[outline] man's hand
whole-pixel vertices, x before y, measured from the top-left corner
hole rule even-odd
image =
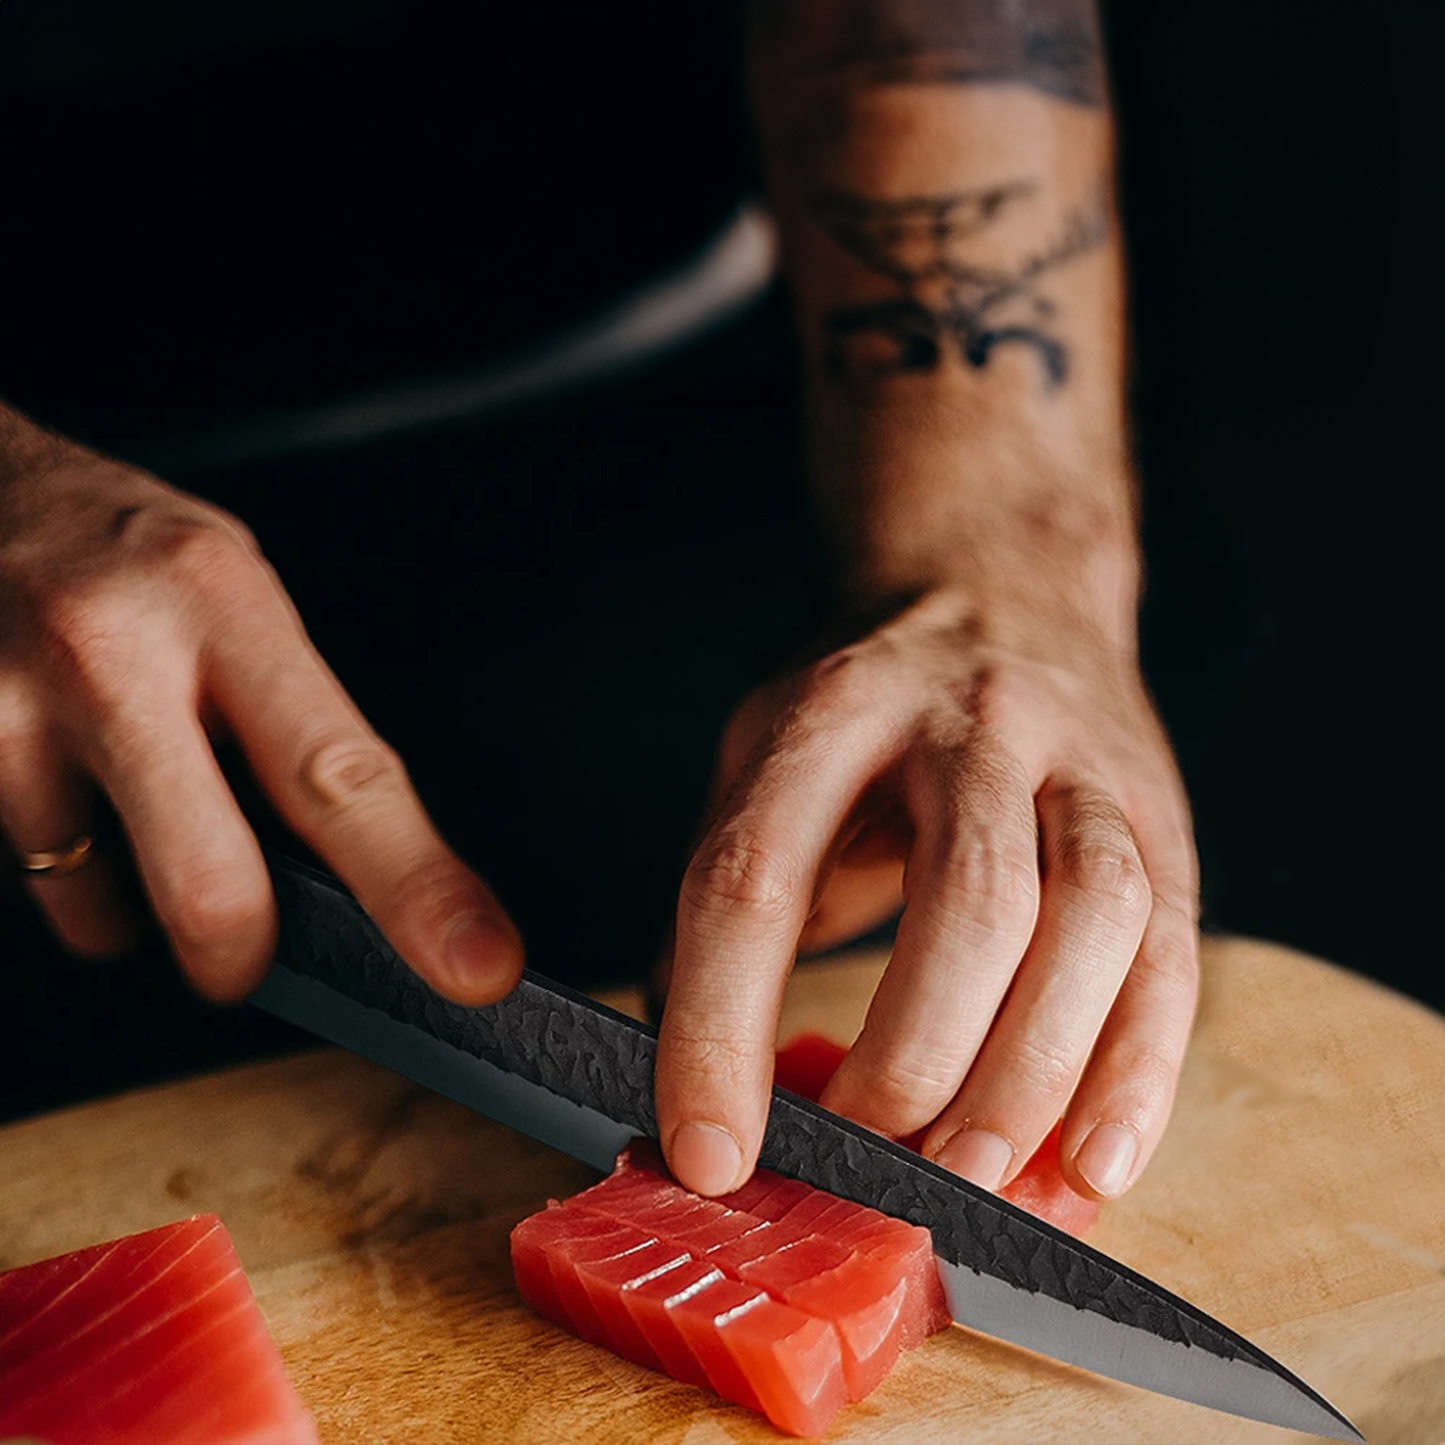
[[[1141,573],[1125,405],[1123,264],[1113,197],[1113,131],[1093,0],[955,0],[949,5],[753,0],[752,70],[762,147],[801,331],[813,485],[836,550],[845,611],[887,618],[857,641],[749,702],[734,721],[723,766],[732,786],[685,878],[658,1065],[657,1110],[668,1160],[685,1183],[711,1194],[742,1182],[760,1146],[782,988],[796,948],[840,939],[904,905],[895,950],[861,1033],[823,1102],[894,1137],[926,1129],[923,1152],[990,1189],[1007,1183],[1062,1116],[1062,1166],[1069,1184],[1091,1197],[1117,1196],[1140,1174],[1168,1116],[1197,994],[1196,871],[1186,799],[1138,670],[1136,617]]]
[[[273,952],[277,919],[262,855],[217,763],[212,738],[234,738],[281,817],[345,880],[406,960],[437,989],[459,1002],[488,1003],[508,991],[521,971],[521,940],[490,890],[457,859],[432,826],[395,753],[374,734],[308,640],[295,610],[246,529],[235,518],[142,473],[61,440],[0,407],[0,828],[20,854],[59,849],[93,829],[97,786],[118,812],[146,893],[184,971],[201,992],[219,1001],[242,997],[258,983]],[[121,860],[105,848],[73,874],[35,877],[27,886],[63,940],[81,954],[101,956],[123,947],[133,932],[118,885]]]
[[[1108,1198],[1124,1191],[1141,1170],[1164,1130],[1191,1023],[1197,990],[1196,874],[1188,811],[1174,763],[1131,656],[1064,622],[1004,641],[958,594],[931,594],[852,645],[749,699],[733,720],[722,753],[727,795],[683,885],[658,1071],[658,1119],[671,1166],[688,1185],[710,1194],[733,1188],[753,1165],[765,1124],[781,993],[797,947],[835,943],[903,909],[895,948],[861,1034],[823,1098],[825,1105],[895,1138],[926,1128],[925,1155],[991,1189],[1007,1184],[1062,1115],[1065,1178],[1081,1193]]]

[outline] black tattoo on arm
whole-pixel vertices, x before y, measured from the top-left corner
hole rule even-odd
[[[814,202],[813,212],[833,237],[875,271],[907,284],[936,277],[980,274],[952,255],[954,245],[988,226],[1010,201],[1033,194],[1036,188],[1030,181],[1017,181],[942,196],[873,201],[839,191],[822,193]]]
[[[1090,197],[1070,182],[1064,197],[1027,175],[951,191],[951,173],[916,163],[904,167],[928,192],[886,197],[818,187],[840,172],[833,160],[846,133],[849,96],[880,87],[1022,85],[1046,95],[1056,124],[1097,129],[1106,92],[1096,0],[754,0],[754,39],[777,163],[808,200],[813,217],[837,243],[875,274],[897,284],[895,294],[833,309],[825,315],[825,362],[831,375],[858,379],[934,371],[955,355],[971,368],[985,368],[998,346],[1017,345],[1037,353],[1049,389],[1065,384],[1070,355],[1054,324],[1054,303],[1039,290],[1044,275],[1107,239],[1110,213],[1106,186]]]
[[[1095,0],[756,0],[758,34],[792,69],[817,75],[853,72],[876,83],[1020,81],[1082,105],[1100,105],[1106,94]]]
[[[837,241],[876,272],[902,284],[904,295],[834,309],[826,315],[825,365],[835,377],[865,378],[934,371],[941,363],[948,344],[956,345],[960,358],[975,369],[986,366],[995,348],[1008,342],[1030,346],[1038,353],[1049,388],[1060,386],[1068,376],[1068,350],[1047,327],[1054,315],[1053,302],[1038,293],[1037,283],[1045,274],[1106,240],[1109,215],[1102,190],[1086,207],[1071,211],[1053,242],[1007,267],[984,267],[970,260],[959,243],[996,220],[1011,202],[1034,193],[1030,182],[1020,180],[947,196],[880,201],[831,191],[815,199],[812,212]]]

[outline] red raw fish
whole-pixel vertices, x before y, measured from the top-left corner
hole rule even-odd
[[[1097,1221],[1101,1205],[1076,1193],[1063,1178],[1059,1150],[1062,1123],[1057,1123],[1016,1177],[1000,1193],[1003,1198],[1077,1238],[1083,1238]],[[777,1051],[774,1082],[816,1102],[848,1050],[818,1033],[801,1034]],[[921,1140],[920,1134],[899,1141],[916,1150]]]
[[[766,1414],[782,1427],[798,1434],[820,1434],[845,1398],[838,1344],[832,1325],[775,1301],[765,1290],[730,1279],[713,1264],[628,1223],[569,1204],[548,1208],[522,1221],[511,1235],[514,1269],[521,1294],[538,1312],[635,1362],[712,1389],[725,1398]]]
[[[176,1445],[203,1440],[208,1445],[318,1445],[315,1423],[290,1384],[225,1228],[214,1215],[207,1214],[0,1274],[0,1438],[28,1437],[54,1445]]]
[[[730,1278],[764,1288],[771,1296],[836,1326],[849,1401],[861,1400],[889,1373],[899,1353],[950,1322],[927,1231],[766,1170],[757,1170],[742,1190],[714,1201],[701,1201],[670,1179],[654,1145],[639,1143],[623,1154],[615,1175],[568,1201],[569,1206],[635,1224],[713,1264]],[[844,1219],[858,1235],[841,1243],[832,1230],[825,1234],[809,1221],[835,1206],[842,1206]]]
[[[597,1185],[522,1222],[512,1234],[513,1261],[521,1294],[539,1313],[595,1343],[762,1413],[785,1431],[812,1436],[823,1432],[842,1403],[861,1400],[888,1374],[900,1354],[951,1322],[926,1230],[759,1168],[740,1190],[716,1200],[692,1195],[670,1178],[655,1142],[638,1140],[619,1159],[614,1173]],[[1002,1196],[1078,1237],[1097,1219],[1098,1205],[1072,1192],[1061,1175],[1057,1126]],[[822,1035],[805,1034],[777,1052],[775,1083],[816,1101],[847,1051]]]
[[[828,1323],[778,1301],[762,1290],[724,1278],[682,1298],[672,1312],[681,1334],[705,1369],[714,1388],[724,1397],[762,1412],[781,1429],[798,1436],[822,1435],[845,1398],[836,1333]]]
[[[522,1221],[511,1236],[518,1289],[538,1312],[596,1343],[693,1384],[708,1384],[723,1397],[766,1414],[778,1427],[796,1434],[821,1434],[842,1403],[862,1399],[884,1378],[903,1351],[950,1322],[927,1231],[760,1169],[739,1193],[712,1201],[690,1194],[668,1176],[655,1144],[638,1140],[603,1182]]]

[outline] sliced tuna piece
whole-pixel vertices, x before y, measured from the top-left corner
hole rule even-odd
[[[0,1274],[0,1437],[31,1437],[55,1445],[165,1445],[203,1440],[210,1445],[316,1445],[315,1423],[291,1386],[227,1233],[217,1217],[201,1216]]]
[[[551,1267],[542,1244],[554,1232],[565,1234],[572,1229],[574,1222],[555,1201],[549,1207],[521,1221],[511,1233],[511,1255],[516,1282],[523,1297],[538,1314],[575,1333],[575,1327],[554,1283]]]
[[[647,1282],[670,1273],[685,1264],[694,1262],[692,1256],[676,1245],[654,1241],[608,1259],[580,1262],[576,1266],[577,1275],[613,1348],[625,1357],[655,1370],[664,1369],[662,1359],[627,1308],[626,1299],[629,1293]]]
[[[703,1387],[711,1387],[708,1375],[684,1338],[673,1318],[672,1311],[688,1298],[725,1277],[716,1267],[702,1260],[690,1259],[676,1268],[640,1281],[622,1295],[623,1304],[661,1361],[662,1369],[674,1378]]]
[[[828,1324],[771,1298],[765,1291],[723,1278],[675,1303],[671,1312],[679,1330],[702,1364],[717,1394],[763,1413],[781,1429],[799,1436],[822,1435],[846,1398],[836,1333]]]
[[[903,1348],[905,1335],[915,1343],[916,1323],[907,1318],[911,1277],[907,1243],[892,1251],[865,1254],[821,1236],[808,1236],[778,1247],[742,1265],[739,1272],[744,1281],[764,1287],[772,1296],[818,1318],[829,1320],[836,1329],[849,1401],[864,1399],[889,1373]]]
[[[603,1325],[588,1289],[577,1273],[580,1265],[607,1262],[636,1252],[655,1242],[654,1237],[628,1224],[555,1205],[521,1222],[512,1233],[512,1255],[519,1288],[535,1309],[592,1343],[612,1345],[612,1333]]]

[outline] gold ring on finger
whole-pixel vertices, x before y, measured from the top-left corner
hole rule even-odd
[[[18,867],[31,877],[62,876],[73,873],[85,866],[91,857],[95,846],[93,836],[83,833],[61,847],[55,849],[35,851],[16,849]]]

